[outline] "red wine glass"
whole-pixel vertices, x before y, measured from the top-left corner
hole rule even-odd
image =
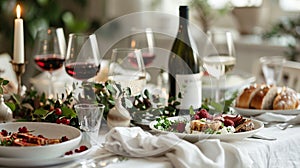
[[[49,84],[48,97],[53,97],[55,93],[54,91],[53,84],[54,82],[53,71],[60,69],[62,67],[65,60],[64,56],[65,50],[65,45],[66,47],[64,33],[62,28],[49,28],[47,29],[42,29],[37,32],[37,37],[36,35],[35,42],[33,52],[34,60],[37,66],[41,71],[45,71],[49,72],[49,80],[50,80]]]
[[[95,34],[85,34],[73,33],[69,35],[68,44],[65,63],[65,69],[67,74],[77,80],[84,82],[88,82],[94,78],[97,74],[100,69],[100,55],[97,41],[96,36]]]
[[[130,49],[131,48],[136,49],[140,49],[143,59],[145,67],[147,67],[151,65],[155,58],[155,54],[154,50],[155,44],[153,32],[151,29],[152,28],[140,29],[136,28],[132,28],[131,30],[131,34],[129,40]]]

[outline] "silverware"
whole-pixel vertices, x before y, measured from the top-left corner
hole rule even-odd
[[[276,127],[282,130],[286,130],[285,129],[293,127],[293,124],[289,123],[283,123],[281,124],[276,124]]]
[[[272,137],[268,137],[256,134],[253,135],[248,138],[260,139],[263,140],[271,140],[269,141],[277,140],[277,138]]]

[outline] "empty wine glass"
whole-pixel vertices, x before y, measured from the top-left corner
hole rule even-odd
[[[128,88],[130,88],[131,94],[133,96],[140,94],[146,84],[146,77],[145,68],[141,53],[141,50],[129,48],[115,48],[117,49],[113,49],[112,54],[111,62],[110,62],[108,78],[110,80],[121,86],[122,91],[124,91]]]
[[[69,37],[67,51],[66,55],[65,68],[67,74],[75,79],[85,83],[85,85],[82,95],[84,99],[88,96],[93,99],[94,95],[94,93],[89,85],[89,81],[93,79],[97,74],[100,68],[100,55],[97,40],[95,34],[77,34],[73,33],[69,35]]]
[[[203,65],[207,73],[211,76],[215,78],[216,78],[216,82],[215,89],[216,89],[215,96],[215,100],[216,102],[220,102],[220,80],[224,77],[226,73],[230,72],[234,67],[236,63],[235,49],[232,34],[228,31],[210,31],[207,33],[209,42],[214,46],[214,48],[207,51],[203,59]]]
[[[49,76],[50,84],[48,92],[48,97],[53,97],[55,93],[53,88],[54,78],[52,72],[62,67],[65,60],[64,56],[65,52],[65,39],[64,35],[63,30],[62,28],[49,28],[47,29],[43,29],[38,31],[36,36],[35,41],[33,52],[34,60],[36,64],[40,70],[49,72]]]
[[[264,56],[259,59],[262,66],[262,69],[266,83],[269,85],[274,84],[272,85],[277,85],[281,76],[283,65],[285,63],[286,59],[282,56]]]

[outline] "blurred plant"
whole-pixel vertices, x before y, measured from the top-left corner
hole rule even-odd
[[[289,50],[287,51],[285,51],[285,53],[289,58],[290,60],[295,61],[300,55],[300,50],[299,46],[300,40],[300,16],[293,18],[289,18],[278,22],[273,25],[270,30],[266,31],[263,35],[264,40],[265,39],[278,38],[286,36],[291,37],[293,40],[293,42],[289,42],[288,45]],[[298,44],[298,48],[297,46]]]
[[[2,78],[0,78],[0,94],[3,94],[4,92],[4,86],[8,84],[9,82],[9,81]]]
[[[213,8],[209,1],[210,0],[191,0],[189,5],[197,11],[197,15],[196,18],[199,19],[202,25],[203,31],[206,32],[210,29],[212,22],[218,18],[219,17],[228,13],[232,8],[232,6],[230,2],[225,3],[223,7],[217,9]]]
[[[7,46],[5,48],[1,48],[0,52],[3,51],[8,52],[11,56],[13,47],[12,46],[13,42],[14,26],[14,19],[16,16],[15,8],[17,4],[20,4],[22,9],[22,17],[24,20],[24,34],[27,47],[28,46],[32,46],[35,35],[38,29],[50,27],[62,27],[65,29],[65,33],[76,32],[82,32],[90,30],[96,30],[100,24],[95,21],[89,22],[88,19],[81,18],[81,15],[87,5],[88,0],[68,0],[69,3],[64,2],[66,1],[52,0],[0,0],[0,17],[1,23],[0,32],[0,36],[5,42]],[[63,4],[70,4],[83,10],[79,11],[81,12],[76,13],[64,8]]]

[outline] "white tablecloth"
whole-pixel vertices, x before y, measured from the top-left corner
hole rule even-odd
[[[294,126],[293,128],[289,128],[285,130],[281,130],[274,126],[273,127],[265,128],[257,134],[263,135],[269,137],[274,137],[278,140],[272,141],[263,140],[257,139],[247,138],[241,141],[229,142],[221,142],[224,143],[229,143],[233,145],[239,149],[242,155],[245,155],[251,159],[252,163],[249,167],[258,168],[266,167],[275,168],[279,168],[283,167],[287,168],[300,167],[300,126]],[[125,160],[115,163],[107,165],[107,168],[122,168],[126,167],[131,168],[151,167],[161,168],[159,167],[168,168],[173,166],[168,162],[159,160],[153,160],[145,158],[126,158]],[[99,148],[98,150],[91,152],[87,158],[97,157],[103,155],[103,149]],[[103,134],[101,139],[105,140]],[[195,158],[195,162],[198,160]],[[70,167],[67,164],[66,167]]]

